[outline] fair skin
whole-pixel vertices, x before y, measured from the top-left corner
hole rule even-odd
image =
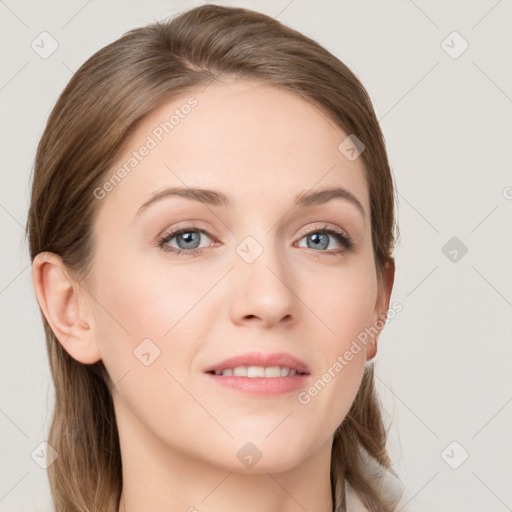
[[[375,345],[365,345],[308,404],[298,402],[298,390],[274,396],[257,396],[216,385],[203,370],[209,365],[245,352],[286,352],[304,361],[310,371],[303,389],[309,389],[365,329],[385,317],[393,284],[394,266],[378,281],[372,247],[369,198],[362,157],[350,162],[337,148],[347,135],[308,101],[292,93],[265,84],[244,80],[224,81],[180,95],[156,110],[137,127],[119,164],[142,145],[155,128],[193,95],[199,104],[101,201],[94,226],[95,246],[93,270],[80,284],[72,278],[57,255],[43,253],[33,261],[33,280],[39,303],[58,340],[73,358],[87,364],[102,360],[110,376],[123,460],[123,490],[119,511],[243,511],[293,512],[306,510],[331,511],[332,505],[329,471],[333,433],[349,411],[367,363],[375,356]],[[136,212],[156,192],[168,187],[199,187],[219,191],[233,199],[230,206],[208,204],[172,195]],[[314,206],[292,207],[296,195],[335,186],[345,188],[362,204],[364,215],[351,201],[338,198]],[[195,246],[175,236],[165,246],[190,252],[179,256],[158,246],[158,240],[172,227],[187,227],[199,241]],[[133,353],[141,342],[148,338],[160,349],[160,356],[146,367]],[[326,225],[348,234],[354,245],[349,251],[333,234],[325,235],[317,246],[307,242]],[[250,235],[264,251],[250,264],[241,257],[236,247]],[[236,453],[249,442],[256,446],[262,457],[252,468],[243,464]],[[196,257],[189,254],[197,247],[202,251]]]

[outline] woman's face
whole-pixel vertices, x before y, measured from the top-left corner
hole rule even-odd
[[[85,284],[89,293],[92,332],[112,382],[118,427],[125,449],[137,450],[138,444],[158,455],[168,452],[241,472],[250,469],[275,471],[290,468],[323,449],[329,453],[333,434],[348,412],[356,394],[371,347],[362,343],[360,334],[377,323],[388,304],[390,289],[379,289],[372,249],[369,198],[362,159],[347,151],[346,134],[299,95],[253,81],[225,81],[183,95],[157,109],[138,126],[124,155],[105,179],[111,181],[96,191],[99,210],[94,227],[96,244],[92,272]],[[345,190],[337,195],[315,195],[331,187]],[[305,375],[285,376],[285,366]],[[226,366],[225,376],[207,373]],[[162,194],[168,189],[180,189],[180,194]],[[264,377],[240,376],[248,366],[250,374]],[[224,361],[240,355],[239,361]]]

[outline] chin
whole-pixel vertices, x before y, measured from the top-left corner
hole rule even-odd
[[[275,431],[266,439],[267,433],[253,436],[240,436],[230,443],[234,448],[229,451],[236,456],[227,461],[230,470],[241,474],[277,473],[287,471],[299,465],[310,456],[315,447],[309,445],[308,440],[299,436],[292,438],[288,435],[284,436]]]

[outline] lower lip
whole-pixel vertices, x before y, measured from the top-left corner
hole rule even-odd
[[[304,387],[309,378],[309,374],[301,374],[292,376],[271,378],[259,377],[224,376],[207,373],[206,375],[220,385],[238,391],[260,396],[276,396],[292,392]]]

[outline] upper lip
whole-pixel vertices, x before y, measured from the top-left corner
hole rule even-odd
[[[208,367],[204,370],[206,374],[213,371],[221,371],[228,368],[233,368],[243,366],[255,366],[268,367],[277,366],[285,368],[295,369],[299,373],[310,373],[308,367],[303,361],[287,353],[272,353],[266,354],[258,352],[247,353],[231,357]]]

